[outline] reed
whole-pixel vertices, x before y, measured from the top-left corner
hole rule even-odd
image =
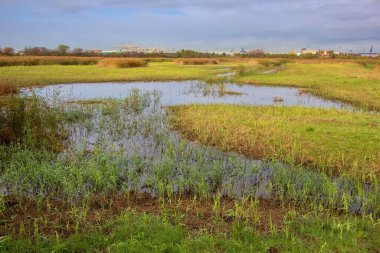
[[[100,67],[120,68],[129,68],[146,67],[148,62],[142,59],[124,58],[113,58],[111,59],[104,59],[98,62],[97,66]]]
[[[176,62],[177,64],[184,65],[213,65],[221,63],[219,59],[209,58],[185,58],[183,59],[177,59]]]
[[[95,65],[98,61],[102,59],[101,57],[85,57],[63,56],[23,56],[1,57],[0,55],[0,67],[15,66],[25,66],[48,65]]]

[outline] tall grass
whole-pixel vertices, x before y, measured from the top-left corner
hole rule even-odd
[[[213,65],[221,63],[219,59],[207,58],[186,58],[184,59],[180,59],[176,60],[176,63],[182,65]]]
[[[63,147],[63,142],[66,137],[66,133],[62,122],[67,119],[65,117],[65,112],[62,108],[52,107],[45,101],[35,96],[28,98],[23,97],[20,95],[14,95],[3,98],[0,105],[0,143],[3,144],[9,145],[17,143],[25,145],[33,149],[45,149],[53,151],[62,151]]]
[[[13,66],[25,66],[48,65],[95,65],[102,57],[86,57],[64,56],[24,56],[2,57],[0,55],[0,67]]]
[[[143,59],[123,58],[113,58],[111,59],[104,59],[98,62],[97,66],[100,67],[122,68],[127,68],[146,67],[148,62]]]
[[[294,60],[286,59],[269,60],[264,60],[264,59],[262,60],[258,60],[257,63],[265,67],[278,67],[283,65],[287,63],[292,63],[296,62]]]

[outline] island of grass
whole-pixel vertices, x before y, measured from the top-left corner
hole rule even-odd
[[[176,116],[172,118],[176,128],[189,139],[198,141],[203,144],[215,146],[224,151],[235,151],[253,158],[266,160],[279,159],[292,164],[299,164],[325,172],[331,175],[343,175],[360,176],[366,178],[373,174],[380,177],[380,119],[378,115],[361,112],[353,112],[329,109],[322,109],[295,107],[276,107],[217,105],[190,105],[186,106],[170,107]]]

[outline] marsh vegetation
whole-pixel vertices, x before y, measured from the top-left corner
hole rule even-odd
[[[379,132],[379,120],[377,111],[366,111],[366,106],[358,108],[321,108],[273,105],[273,95],[268,98],[269,104],[260,106],[216,105],[188,105],[165,107],[165,95],[155,89],[148,90],[130,89],[122,96],[111,98],[99,97],[83,98],[62,96],[58,90],[45,94],[34,91],[1,97],[0,110],[0,252],[191,252],[198,251],[223,252],[377,252],[380,247]],[[281,62],[281,70],[275,73],[259,74],[274,66],[236,62],[199,66],[178,65],[171,62],[152,62],[142,68],[102,68],[95,66],[22,66],[4,67],[0,73],[0,79],[19,86],[61,83],[127,80],[178,80],[189,79],[214,80],[216,74],[231,72],[226,67],[245,70],[232,78],[242,80],[281,75],[298,63]],[[230,93],[219,77],[216,85],[202,83],[201,96],[213,96],[213,90],[225,92],[222,96],[244,97]],[[375,77],[377,68],[368,68],[356,63],[357,74],[365,69]],[[42,74],[47,69],[58,72],[54,74]],[[352,63],[343,63],[350,68]]]

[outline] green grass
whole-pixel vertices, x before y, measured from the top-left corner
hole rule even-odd
[[[252,227],[243,223],[234,223],[230,232],[226,234],[221,233],[215,234],[204,231],[191,232],[179,223],[170,222],[170,217],[164,213],[158,216],[146,215],[138,215],[132,212],[127,212],[115,221],[109,221],[107,225],[101,227],[89,233],[79,233],[66,238],[56,237],[36,237],[34,243],[27,239],[14,240],[6,237],[0,238],[0,252],[141,252],[280,252],[377,252],[380,246],[380,228],[373,223],[355,218],[338,219],[331,217],[326,218],[313,215],[307,215],[296,218],[294,213],[286,218],[286,226],[282,229],[273,229],[271,233],[261,234]]]
[[[380,177],[380,119],[377,115],[358,112],[353,113],[345,111],[322,109],[315,109],[296,107],[276,107],[213,105],[191,105],[187,106],[173,107],[175,113],[174,122],[178,130],[190,139],[195,140],[207,145],[214,145],[225,151],[235,151],[257,159],[277,159],[284,160],[293,164],[300,164],[336,175],[346,174],[363,176],[373,173]]]
[[[380,110],[380,66],[377,64],[369,68],[357,63],[318,63],[308,62],[306,63],[299,62],[295,63],[288,63],[283,66],[274,73],[264,74],[253,70],[258,67],[250,67],[253,71],[246,71],[246,73],[236,78],[236,82],[264,85],[281,85],[307,88],[309,92],[324,97],[350,103],[372,109]]]
[[[62,66],[58,65],[40,66],[20,66],[4,67],[0,69],[0,80],[10,84],[21,86],[43,85],[82,82],[97,82],[120,81],[155,81],[178,80],[205,79],[210,77],[217,73],[227,72],[224,70],[219,70],[224,66],[181,66],[171,62],[165,62],[163,63],[149,63],[148,67],[140,68],[104,68],[91,65],[87,66]]]

